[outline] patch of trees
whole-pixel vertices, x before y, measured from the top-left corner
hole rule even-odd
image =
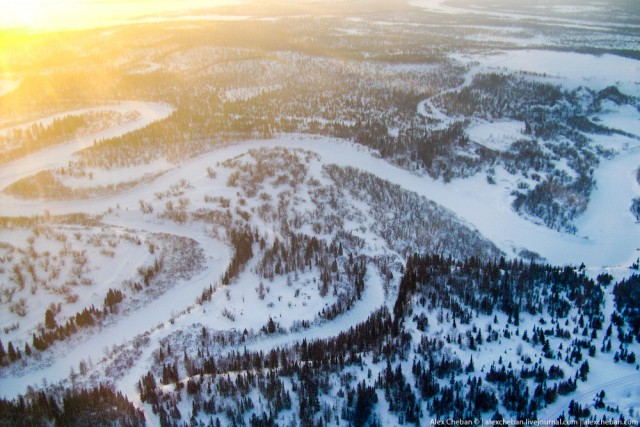
[[[412,192],[404,190],[398,186],[368,173],[349,167],[344,168],[333,165],[323,167],[339,188],[344,189],[346,196],[351,196],[371,206],[370,214],[373,218],[373,229],[384,238],[388,246],[407,257],[413,253],[439,253],[457,258],[464,258],[471,254],[479,254],[483,257],[490,258],[498,257],[502,254],[496,247],[477,232],[460,223],[453,213],[427,199]]]
[[[337,300],[333,305],[323,308],[317,315],[322,319],[332,319],[350,308],[363,292],[368,259],[358,254],[364,242],[350,232],[345,232],[340,222],[329,224],[309,221],[311,217],[321,220],[329,215],[339,219],[338,213],[327,212],[329,206],[320,198],[325,196],[323,187],[312,176],[306,183],[313,188],[311,197],[319,212],[310,213],[297,209],[297,196],[304,195],[305,187],[299,188],[301,182],[305,181],[309,161],[317,156],[311,152],[278,148],[251,150],[245,155],[225,161],[222,166],[233,169],[227,184],[241,189],[250,202],[243,198],[238,201],[238,206],[245,206],[254,201],[261,203],[256,213],[264,220],[272,223],[280,230],[277,237],[262,235],[256,230],[250,231],[249,219],[244,217],[254,212],[253,208],[247,211],[236,209],[236,216],[231,213],[229,199],[207,198],[208,202],[221,204],[227,210],[198,210],[193,218],[224,228],[232,243],[235,253],[244,254],[244,260],[233,258],[223,280],[223,285],[235,274],[238,266],[246,262],[252,256],[258,257],[254,270],[262,278],[272,280],[277,276],[287,276],[287,283],[290,287],[300,273],[317,270],[318,292],[322,298],[332,293]],[[311,222],[315,226],[326,227],[333,236],[326,239],[308,235],[298,231]],[[272,181],[271,186],[288,188],[279,194],[276,206],[270,205],[274,198],[261,190],[267,181]],[[255,288],[259,298],[264,299],[267,289],[262,283]],[[243,243],[239,236],[250,238],[251,242]],[[337,204],[330,204],[330,208],[341,209]]]
[[[640,197],[636,197],[632,199],[632,203],[630,209],[630,210],[637,222],[640,222]]]
[[[524,77],[493,73],[479,74],[474,79],[470,93],[481,97],[485,94],[489,94],[493,104],[484,108],[491,108],[495,105],[497,110],[500,110],[502,105],[503,111],[507,111],[512,108],[518,109],[520,108],[524,109],[532,105],[547,106],[551,106],[555,105],[564,97],[560,86],[541,82]],[[474,106],[474,111],[478,108]]]
[[[275,348],[266,353],[261,352],[233,351],[225,355],[205,356],[194,358],[184,355],[177,366],[171,363],[163,364],[162,375],[163,384],[176,381],[175,392],[159,389],[154,374],[149,371],[138,383],[143,401],[150,403],[162,421],[163,425],[177,425],[186,415],[177,416],[174,405],[185,384],[191,399],[199,402],[195,415],[214,421],[214,416],[229,420],[252,420],[259,425],[260,420],[276,419],[283,410],[294,409],[302,425],[314,426],[321,419],[328,423],[336,415],[360,424],[371,420],[377,397],[372,386],[364,383],[352,388],[348,386],[342,394],[351,396],[343,411],[336,413],[321,404],[322,397],[330,388],[330,375],[340,372],[343,367],[362,363],[361,352],[370,351],[392,358],[397,345],[406,346],[390,336],[392,323],[389,313],[384,309],[375,313],[364,323],[331,339],[309,342],[305,340],[296,344],[291,348]],[[260,404],[249,396],[252,389],[259,391],[264,409],[256,412],[251,410]],[[189,380],[177,380],[183,366],[189,376]],[[167,351],[163,351],[165,360],[169,355]],[[190,382],[192,392],[188,391]]]
[[[308,172],[308,165],[311,161],[320,159],[317,154],[310,151],[298,149],[292,150],[280,147],[272,148],[250,149],[244,157],[229,159],[222,163],[223,167],[235,169],[227,181],[227,185],[241,188],[247,197],[252,198],[261,193],[267,183],[276,188],[282,185],[288,186],[295,190],[297,186],[305,182]]]
[[[12,400],[0,399],[0,411],[1,415],[0,426],[46,426],[50,425],[73,426],[100,425],[116,425],[136,427],[145,425],[145,417],[142,411],[138,409],[122,394],[116,391],[110,386],[103,384],[94,388],[75,390],[66,390],[62,394],[49,391],[38,391]]]
[[[0,147],[13,147],[0,152],[0,164],[5,163],[49,146],[61,143],[75,136],[76,132],[88,125],[87,118],[81,115],[67,115],[60,118],[55,118],[51,124],[45,126],[38,122],[24,128],[17,128],[5,135],[0,135]]]
[[[21,227],[25,228],[43,225],[63,224],[78,225],[89,227],[100,225],[100,216],[83,213],[71,213],[73,214],[55,215],[35,215],[28,217],[14,217],[0,216],[0,229],[3,229],[15,227]]]
[[[23,357],[22,352],[18,347],[17,349],[11,341],[9,341],[6,351],[1,339],[0,342],[0,366],[5,366],[8,364],[15,362]],[[25,348],[25,353],[28,348],[30,353],[31,349],[28,345]]]
[[[577,232],[573,221],[586,210],[590,194],[595,185],[595,180],[590,176],[579,179],[568,185],[564,184],[554,176],[550,176],[526,193],[515,192],[515,197],[512,203],[513,208],[516,212],[530,215],[541,220],[547,227],[561,231],[572,233]]]
[[[32,334],[31,347],[27,342],[25,345],[25,355],[30,356],[33,350],[44,351],[48,348],[56,341],[63,341],[79,331],[79,328],[88,328],[93,326],[111,314],[114,314],[116,305],[124,299],[124,294],[119,290],[110,288],[105,297],[103,309],[99,309],[93,306],[86,308],[72,316],[63,324],[58,324],[55,318],[56,313],[52,308],[48,308],[45,312],[44,317],[44,328],[40,328],[38,332]],[[15,351],[12,343],[9,343],[8,361],[13,362],[21,358],[21,354]],[[0,363],[2,363],[4,358],[4,349],[0,340]]]
[[[7,193],[23,197],[36,198],[49,198],[70,199],[74,197],[74,190],[60,182],[55,176],[53,172],[49,170],[45,170],[28,177],[19,180],[8,186],[5,190]]]
[[[621,281],[614,285],[613,291],[615,299],[617,311],[621,314],[629,327],[630,331],[630,335],[634,336],[639,343],[640,341],[640,275],[634,274],[628,278]],[[617,323],[621,326],[623,322],[620,317]]]
[[[248,228],[243,230],[231,230],[230,237],[231,244],[233,248],[233,255],[228,267],[223,276],[222,281],[223,285],[228,285],[241,271],[244,266],[253,256],[253,249],[254,235]]]
[[[58,199],[70,200],[109,195],[117,193],[137,186],[145,182],[149,182],[156,178],[158,174],[152,174],[136,180],[111,184],[82,187],[71,187],[64,184],[60,177],[64,175],[64,169],[59,170],[45,170],[18,180],[14,182],[5,189],[7,193],[18,197],[29,198]]]
[[[46,329],[41,328],[38,333],[34,333],[32,337],[32,344],[34,348],[40,351],[44,351],[56,341],[63,341],[72,335],[78,332],[78,328],[85,328],[93,326],[102,319],[107,316],[109,312],[106,306],[101,310],[92,306],[81,311],[70,317],[64,325],[58,324],[55,320],[53,313],[50,309],[45,312],[45,323]]]
[[[398,298],[394,307],[395,318],[400,322],[412,305],[414,296],[418,296],[427,308],[445,308],[451,311],[452,315],[462,323],[470,323],[474,311],[490,315],[496,310],[505,313],[514,325],[519,325],[520,313],[525,311],[532,315],[545,313],[554,318],[566,318],[571,307],[577,307],[581,313],[590,318],[601,316],[603,293],[601,286],[576,269],[569,267],[554,267],[533,262],[525,263],[520,260],[507,261],[503,258],[492,261],[482,261],[478,258],[472,257],[462,261],[437,255],[415,255],[409,257],[404,275],[400,283]]]
[[[275,239],[273,244],[268,247],[262,238],[260,246],[264,248],[259,263],[256,267],[256,272],[269,280],[278,275],[288,275],[315,269],[319,271],[318,293],[322,297],[326,297],[331,291],[333,296],[337,297],[337,302],[329,307],[323,308],[319,314],[320,318],[330,320],[349,310],[354,303],[361,298],[365,285],[368,257],[358,254],[359,250],[348,233],[340,233],[328,244],[325,240],[289,231],[282,236],[285,240]]]
[[[118,303],[122,302],[124,298],[124,294],[118,289],[109,289],[105,298],[104,303],[105,308],[108,308],[111,313],[113,313],[115,307]]]
[[[376,382],[376,387],[384,389],[385,399],[389,404],[389,409],[392,413],[396,413],[400,424],[408,423],[418,425],[422,415],[418,399],[409,384],[403,372],[400,364],[397,365],[395,369],[392,368],[390,360],[387,358],[387,365],[383,373],[381,373]]]

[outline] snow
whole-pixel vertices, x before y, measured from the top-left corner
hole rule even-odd
[[[230,89],[225,90],[224,94],[224,98],[229,101],[245,101],[258,96],[281,89],[283,85],[272,85],[268,86],[248,87],[241,87]]]
[[[152,174],[161,174],[173,168],[175,166],[164,159],[159,159],[147,164],[131,166],[122,168],[105,170],[101,168],[89,168],[85,170],[86,174],[91,178],[81,177],[58,176],[57,178],[65,185],[71,188],[85,188],[89,186],[88,184],[98,184],[102,186],[109,185],[116,185],[120,183],[132,182],[140,180]]]
[[[165,104],[134,101],[129,101],[113,105],[106,105],[56,114],[36,121],[45,125],[52,122],[55,118],[70,114],[80,114],[91,111],[110,110],[124,113],[135,110],[141,114],[133,121],[120,126],[115,126],[109,129],[42,150],[23,158],[14,161],[2,167],[0,171],[0,189],[4,189],[13,182],[44,170],[66,167],[73,153],[92,145],[95,140],[110,138],[122,135],[145,126],[152,122],[165,118],[172,112],[173,108]],[[31,123],[20,126],[30,125]]]
[[[609,86],[615,85],[624,93],[636,96],[640,94],[640,61],[632,59],[609,54],[599,56],[569,52],[563,52],[540,50],[514,50],[505,52],[500,52],[490,55],[472,55],[469,60],[480,64],[489,69],[501,69],[513,72],[520,71],[547,75],[559,84],[569,89],[574,89],[580,86],[586,86],[595,90],[601,90]]]
[[[523,134],[525,127],[524,122],[512,120],[506,120],[490,122],[481,120],[477,120],[465,130],[470,140],[495,151],[503,151],[508,149],[511,144],[517,140],[527,138]]]
[[[281,135],[271,140],[247,141],[215,150],[174,167],[163,161],[115,171],[93,171],[93,181],[99,185],[142,176],[163,169],[168,171],[151,183],[114,195],[78,201],[60,201],[20,200],[4,194],[0,195],[0,216],[36,215],[47,211],[53,214],[74,212],[101,213],[112,210],[103,220],[107,225],[148,233],[162,232],[195,239],[209,257],[206,270],[192,280],[179,282],[159,298],[119,319],[98,332],[82,338],[76,347],[57,350],[61,355],[48,366],[36,366],[20,375],[1,379],[0,396],[11,397],[24,391],[27,385],[61,380],[84,359],[101,360],[104,349],[130,342],[145,333],[150,339],[138,360],[116,385],[136,400],[135,381],[144,374],[159,340],[176,331],[202,325],[220,329],[259,328],[270,316],[287,328],[293,320],[312,319],[324,302],[312,299],[317,290],[310,276],[303,275],[293,288],[287,287],[284,276],[263,284],[271,289],[264,302],[255,299],[255,288],[260,280],[248,266],[227,295],[224,288],[215,292],[211,302],[202,307],[193,305],[202,290],[218,280],[224,271],[230,256],[228,246],[208,236],[203,226],[178,224],[139,214],[139,200],[152,200],[156,192],[164,190],[181,179],[202,184],[207,167],[245,153],[251,148],[264,147],[302,148],[316,152],[321,160],[313,166],[316,173],[322,163],[357,167],[434,201],[451,210],[503,250],[509,256],[517,256],[522,249],[535,250],[553,264],[587,264],[591,271],[601,271],[605,267],[622,270],[639,256],[640,228],[629,211],[631,201],[640,191],[634,172],[640,163],[640,142],[621,135],[593,136],[595,144],[618,147],[618,154],[610,160],[604,160],[596,173],[597,184],[587,211],[577,221],[577,236],[557,232],[519,217],[511,208],[511,192],[515,178],[502,170],[495,172],[496,185],[489,185],[481,175],[447,184],[399,168],[381,159],[377,153],[352,143],[330,138],[298,135]],[[473,56],[481,65],[469,72],[462,86],[467,85],[478,70],[505,67],[510,71],[523,70],[551,75],[568,88],[583,85],[598,89],[614,84],[631,93],[638,93],[639,62],[609,55],[600,57],[569,53],[534,51],[511,51],[488,57]],[[93,140],[122,134],[168,116],[173,110],[168,105],[141,102],[124,102],[119,105],[94,107],[90,110],[111,109],[135,110],[141,113],[136,121],[33,154],[0,167],[0,188],[39,171],[66,165],[76,151],[91,145]],[[364,320],[378,307],[387,304],[381,278],[370,268],[363,297],[351,310],[336,319],[300,332],[272,336],[246,344],[249,350],[262,350],[287,345],[303,338],[308,340],[333,336]],[[602,387],[622,402],[621,406],[638,404],[632,389],[640,379],[631,367],[592,369],[591,379],[568,398],[587,404]],[[516,121],[476,121],[466,130],[471,140],[494,150],[504,150],[523,135],[524,123]],[[606,104],[604,111],[595,116],[603,125],[640,135],[639,114],[633,107]],[[216,181],[205,187],[207,194],[226,195],[234,190],[222,185],[226,178],[222,172]],[[418,106],[418,111],[444,121],[450,120],[427,99]],[[562,400],[541,414],[543,418],[556,417],[568,404]],[[235,311],[237,321],[232,322],[220,315],[225,307]],[[290,295],[303,286],[309,281],[301,292],[302,298],[308,297],[306,306]],[[13,241],[27,238],[4,230],[2,238]],[[385,244],[363,231],[361,235],[373,246]],[[603,356],[594,366],[608,366]],[[273,198],[276,189],[265,189]],[[123,257],[134,257],[134,252],[126,252]],[[358,223],[348,222],[357,232]],[[285,307],[290,300],[293,304],[290,310]],[[39,121],[54,120],[52,115]],[[265,305],[274,301],[273,309]],[[119,274],[115,265],[113,275]]]
[[[593,3],[589,5],[582,5],[578,6],[572,5],[561,5],[541,6],[536,6],[540,9],[553,11],[553,13],[572,14],[590,12],[597,12],[605,10],[603,5],[599,6]]]
[[[230,329],[243,330],[259,330],[271,318],[283,328],[289,329],[295,320],[301,320],[313,321],[316,315],[324,306],[327,301],[318,297],[318,284],[311,280],[318,275],[313,272],[301,275],[290,288],[286,283],[286,276],[280,276],[271,281],[264,279],[249,271],[252,266],[248,266],[235,283],[214,294],[211,303],[207,304],[206,311],[198,311],[188,319],[188,323],[196,323],[222,330]],[[261,281],[267,290],[265,300],[258,299],[256,289]],[[222,315],[225,309],[232,313],[236,318],[232,321]],[[298,296],[294,297],[297,292]]]
[[[463,8],[451,6],[446,4],[446,0],[410,0],[409,5],[417,7],[423,8],[436,13],[451,14],[460,14],[467,13],[471,10]]]
[[[82,342],[72,348],[65,349],[64,357],[56,358],[52,364],[28,371],[22,375],[2,379],[1,396],[12,397],[16,394],[23,392],[28,385],[39,384],[44,380],[53,382],[65,379],[72,368],[76,369],[81,361],[90,359],[96,361],[101,359],[106,349],[126,343],[140,335],[158,327],[170,327],[169,323],[163,326],[163,322],[191,306],[202,291],[221,276],[226,268],[229,255],[228,248],[218,241],[205,237],[205,233],[198,227],[175,227],[171,228],[160,222],[148,222],[136,212],[125,211],[103,220],[109,224],[129,227],[140,232],[164,233],[169,232],[196,240],[209,256],[207,263],[207,269],[192,280],[180,282],[158,298],[150,302],[140,309],[120,318],[97,333],[89,336]]]
[[[593,116],[592,120],[599,124],[613,129],[617,129],[628,133],[640,138],[640,112],[635,106],[627,105],[619,106],[608,101],[605,101],[603,107],[603,113]]]
[[[515,255],[524,248],[537,252],[554,264],[579,264],[584,261],[587,265],[607,266],[625,263],[637,256],[637,243],[640,232],[628,210],[635,188],[629,186],[629,176],[640,163],[640,148],[626,151],[611,160],[605,160],[597,173],[598,186],[586,212],[578,222],[578,235],[571,235],[557,232],[540,225],[534,224],[519,216],[512,210],[510,192],[513,187],[512,177],[506,173],[496,177],[498,185],[488,185],[484,176],[478,175],[466,180],[457,180],[448,184],[425,177],[418,176],[390,164],[370,151],[351,143],[327,138],[318,138],[296,135],[284,135],[271,141],[250,141],[217,150],[187,162],[157,179],[153,185],[136,188],[118,196],[97,198],[84,201],[61,201],[47,202],[17,199],[4,194],[0,196],[0,214],[10,216],[41,213],[48,209],[52,214],[76,212],[100,213],[117,205],[137,210],[138,201],[152,199],[155,192],[168,187],[183,178],[191,181],[197,179],[208,166],[243,153],[249,148],[283,146],[289,148],[311,149],[321,155],[323,162],[346,166],[356,165],[361,169],[426,197],[453,211],[509,255]],[[23,166],[15,163],[0,168],[0,184],[6,186],[15,180]],[[60,158],[59,163],[65,164],[66,160]]]
[[[550,43],[548,38],[541,35],[515,34],[504,34],[504,35],[484,33],[470,33],[466,38],[471,41],[476,42],[482,41],[487,42],[502,43],[519,47],[524,48],[531,46],[538,46]]]
[[[103,111],[112,111],[122,114],[126,114],[130,112],[151,107],[152,103],[147,103],[136,101],[119,101],[121,102],[111,104],[68,110],[27,121],[23,121],[18,124],[0,127],[0,133],[5,134],[14,129],[25,129],[37,123],[45,127],[51,125],[54,120],[64,118],[65,116],[72,115],[80,116],[89,113]]]
[[[627,150],[631,147],[637,146],[639,142],[635,138],[619,135],[599,135],[597,139],[597,145],[601,147],[614,153],[618,153],[623,150]]]
[[[640,163],[640,147],[636,147],[623,153],[611,160],[606,161],[596,170],[595,177],[598,186],[592,195],[588,210],[575,222],[581,234],[588,236],[590,244],[595,245],[594,251],[602,252],[601,263],[590,262],[595,265],[599,264],[604,266],[620,264],[629,265],[640,255],[638,244],[639,238],[638,227],[633,216],[629,211],[632,198],[636,197],[639,191],[635,176],[635,171]],[[613,259],[612,254],[615,254],[617,259]]]
[[[581,6],[556,4],[551,7],[546,5],[542,6],[533,6],[534,10],[528,9],[526,4],[515,11],[507,8],[501,9],[490,2],[459,3],[452,4],[446,0],[410,0],[409,5],[422,8],[435,13],[455,15],[464,14],[497,18],[504,20],[521,21],[532,21],[545,25],[573,28],[579,28],[599,31],[613,27],[628,28],[638,28],[638,24],[630,24],[611,22],[594,21],[591,14],[595,13],[602,5],[594,2],[588,7]],[[558,14],[568,15],[559,17]]]
[[[334,321],[328,322],[301,332],[279,335],[269,339],[262,340],[252,344],[247,345],[247,350],[264,351],[276,347],[281,347],[306,339],[308,340],[323,339],[338,335],[341,332],[347,330],[351,326],[364,322],[370,315],[374,311],[384,305],[385,301],[385,297],[382,284],[379,275],[368,273],[366,280],[367,285],[362,295],[362,300],[358,301],[354,307],[346,313],[340,316]]]
[[[88,233],[83,227],[58,227],[54,232],[67,238],[63,242],[48,236],[46,231],[40,231],[37,235],[28,229],[7,230],[2,233],[1,240],[27,252],[27,239],[31,239],[35,253],[34,257],[22,256],[19,251],[11,254],[16,261],[20,259],[33,264],[37,276],[43,280],[43,284],[35,285],[28,290],[17,291],[13,298],[27,297],[27,314],[19,319],[19,325],[13,332],[5,334],[7,340],[14,340],[20,337],[29,336],[44,319],[44,309],[51,304],[60,303],[65,307],[56,317],[58,323],[64,324],[69,316],[91,305],[100,306],[108,289],[112,287],[118,289],[121,281],[135,273],[136,267],[149,257],[146,247],[132,244],[123,240],[121,230],[109,230],[110,241],[114,243],[112,257],[101,253],[102,245],[98,246],[87,241]],[[73,264],[72,251],[86,251],[87,263],[86,271],[90,273],[93,284],[84,289],[73,286],[65,286],[79,298],[75,303],[65,302],[65,294],[57,292],[72,275],[68,270]],[[0,327],[7,328],[16,320],[15,316],[10,316],[5,303],[0,308],[2,315]],[[0,278],[7,284],[11,283],[10,271],[2,271]],[[53,269],[59,271],[58,277],[54,278],[50,273]],[[44,268],[43,263],[46,258],[48,268]],[[67,249],[68,254],[64,255],[63,247]],[[100,236],[99,240],[104,241],[106,237]],[[139,238],[144,239],[142,232]]]
[[[22,80],[18,79],[0,79],[0,96],[6,95],[7,94],[13,91],[18,88]]]
[[[400,132],[400,128],[398,127],[389,127],[388,130],[388,135],[392,137],[398,137],[398,136]]]

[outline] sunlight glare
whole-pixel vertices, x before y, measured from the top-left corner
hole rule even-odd
[[[19,1],[5,0],[0,0],[0,28],[32,28],[41,27],[45,22],[47,14],[47,7],[45,0],[23,0]]]
[[[124,24],[135,22],[141,20],[147,20],[167,14],[174,14],[178,15],[199,10],[243,2],[245,0],[137,0],[133,1],[117,0],[0,0],[0,29],[24,29],[31,32],[81,29]]]

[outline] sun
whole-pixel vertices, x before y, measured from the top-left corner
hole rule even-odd
[[[30,32],[44,32],[92,27],[101,25],[105,20],[110,18],[109,12],[117,11],[123,9],[125,3],[119,3],[115,0],[0,0],[0,29],[21,29]],[[112,7],[114,3],[120,5],[119,9]]]
[[[45,0],[0,0],[0,28],[9,29],[32,29],[40,28],[46,24],[47,17],[53,2]]]
[[[83,29],[126,24],[139,21],[151,20],[155,17],[173,16],[198,10],[209,9],[213,7],[242,3],[249,0],[97,0],[0,0],[0,30],[7,29],[22,29],[32,32],[42,32]]]
[[[32,32],[44,32],[88,28],[105,25],[122,15],[129,9],[134,9],[140,1],[129,2],[117,0],[0,0],[0,29],[22,29]],[[145,0],[144,3],[152,5],[158,0]]]

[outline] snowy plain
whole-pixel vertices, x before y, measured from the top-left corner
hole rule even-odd
[[[530,49],[499,52],[485,55],[473,55],[467,56],[468,60],[480,63],[483,67],[493,69],[500,69],[513,72],[526,72],[540,75],[548,79],[553,83],[558,84],[568,89],[572,89],[582,86],[595,90],[602,90],[609,86],[617,86],[620,91],[629,95],[636,96],[640,93],[640,61],[629,58],[608,54],[598,56],[571,52],[562,52]]]

